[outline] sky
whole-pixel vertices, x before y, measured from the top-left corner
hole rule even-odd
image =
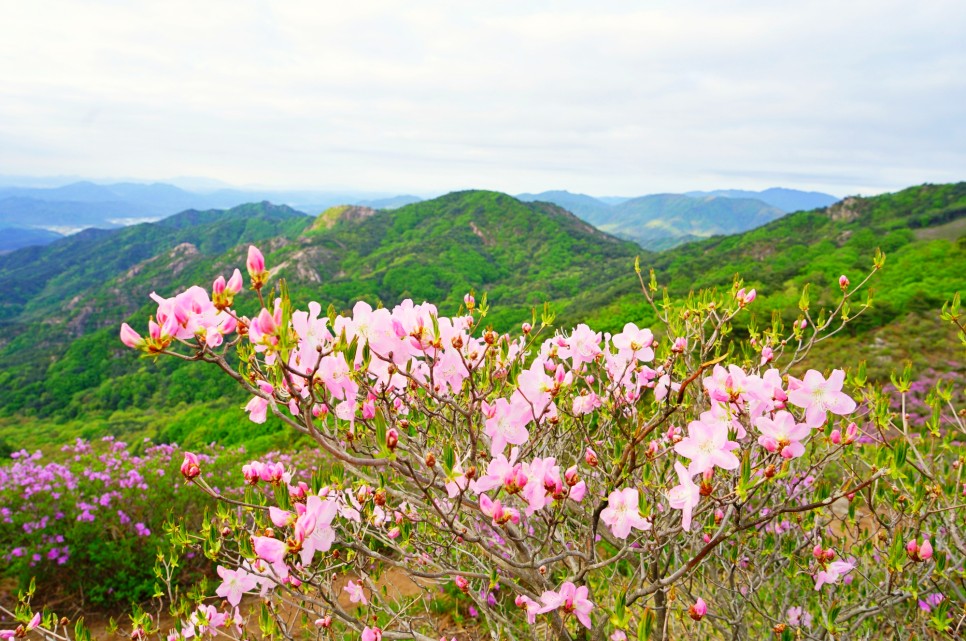
[[[0,0],[0,175],[162,180],[178,176],[204,177],[240,186],[430,194],[465,188],[487,188],[513,193],[561,189],[603,196],[725,188],[759,189],[780,186],[844,195],[881,193],[916,184],[966,180],[966,3],[961,0],[897,1],[557,1],[278,1]]]

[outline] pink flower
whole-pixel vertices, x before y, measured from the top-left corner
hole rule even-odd
[[[585,451],[585,461],[588,465],[592,467],[596,467],[599,461],[597,455],[595,451],[588,446]]]
[[[216,570],[223,581],[216,590],[216,594],[221,597],[226,599],[233,607],[238,606],[244,593],[253,590],[258,584],[258,578],[241,568],[234,571],[229,570],[223,566],[219,565]]]
[[[632,529],[647,530],[652,526],[649,521],[641,516],[639,508],[639,499],[638,490],[633,488],[625,488],[621,490],[615,490],[608,496],[608,506],[601,513],[600,518],[610,529],[613,535],[620,539],[626,539],[630,533]]]
[[[529,440],[529,433],[526,426],[531,419],[531,411],[525,400],[515,396],[509,402],[503,398],[497,399],[494,404],[483,408],[486,413],[488,409],[492,414],[485,422],[484,433],[491,438],[491,455],[495,456],[503,452],[507,444],[521,445]]]
[[[557,592],[545,591],[541,596],[542,606],[538,612],[543,613],[549,612],[559,608],[565,612],[575,614],[579,622],[587,628],[591,629],[591,620],[589,615],[594,606],[587,598],[589,589],[585,586],[576,587],[574,583],[568,581],[562,584]]]
[[[536,616],[540,611],[541,607],[539,603],[524,595],[517,595],[515,599],[515,604],[520,608],[525,610],[528,623],[532,625],[535,624]]]
[[[622,332],[612,337],[612,343],[619,351],[626,352],[628,356],[634,356],[638,361],[647,362],[653,360],[654,356],[654,352],[652,346],[654,339],[652,332],[648,329],[639,329],[635,323],[626,323]]]
[[[814,575],[816,591],[820,590],[823,585],[831,585],[837,583],[842,576],[850,572],[856,565],[850,561],[833,561],[827,565],[825,569],[818,572]]]
[[[499,500],[492,500],[485,494],[481,494],[479,502],[480,509],[485,515],[490,516],[494,525],[502,525],[508,522],[519,523],[520,518],[519,513],[516,509],[503,506]]]
[[[809,425],[802,423],[796,423],[793,414],[783,410],[777,412],[773,419],[763,416],[755,419],[755,424],[762,433],[758,440],[760,445],[770,452],[779,452],[783,458],[790,459],[802,456],[805,451],[805,447],[800,441],[808,437],[811,431]]]
[[[817,370],[809,370],[802,381],[789,377],[789,386],[788,399],[790,403],[806,410],[806,424],[811,427],[819,427],[827,421],[827,411],[839,415],[846,415],[856,410],[856,402],[842,391],[845,375],[844,370],[833,370],[827,380]]]
[[[716,466],[728,470],[738,469],[739,461],[731,452],[739,447],[737,442],[728,440],[728,430],[720,422],[712,423],[704,423],[700,421],[692,421],[688,427],[688,436],[675,444],[674,449],[677,453],[691,459],[688,470],[689,474],[699,474],[712,469]]]
[[[461,575],[457,575],[454,579],[454,582],[459,590],[467,594],[469,587],[469,583],[467,579]]]
[[[361,641],[382,641],[382,630],[377,627],[371,628],[368,626],[366,626],[363,631],[361,637]]]
[[[310,495],[306,501],[305,510],[298,518],[295,524],[294,531],[295,540],[301,544],[300,557],[303,565],[308,567],[317,551],[329,551],[335,539],[335,530],[330,526],[338,511],[338,506],[334,501],[321,499],[318,495]]]
[[[669,505],[673,509],[682,510],[682,528],[686,531],[690,531],[693,509],[698,504],[700,497],[700,488],[693,482],[692,477],[684,466],[679,462],[675,462],[674,467],[680,483],[668,492]]]
[[[844,291],[850,286],[850,282],[846,275],[842,274],[839,278],[838,282],[840,287]]]
[[[368,601],[361,585],[351,580],[349,580],[344,588],[344,591],[349,594],[349,598],[352,603],[361,603],[361,605],[367,605]],[[381,630],[379,633],[381,639]]]

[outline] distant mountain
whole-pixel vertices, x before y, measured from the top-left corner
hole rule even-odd
[[[11,227],[0,227],[0,253],[7,252],[29,246],[42,245],[48,244],[63,237],[61,234],[43,229],[38,229]]]
[[[547,191],[536,194],[525,193],[515,196],[520,200],[526,202],[549,202],[557,205],[573,213],[582,219],[596,225],[595,220],[606,216],[611,209],[611,205],[599,199],[583,194],[577,194],[559,190],[557,191]]]
[[[229,188],[221,188],[205,192],[190,191],[165,183],[124,183],[98,184],[88,180],[55,187],[0,187],[0,225],[53,229],[70,234],[88,227],[111,228],[160,219],[188,209],[226,209],[245,203],[267,200],[285,204],[302,211],[318,213],[332,206],[347,203],[356,203],[379,208],[393,208],[421,200],[414,196],[396,196],[367,192],[352,192],[244,190]]]
[[[584,220],[604,231],[635,242],[647,249],[655,251],[665,250],[685,242],[718,234],[740,233],[773,220],[786,212],[757,200],[706,196],[697,197],[675,194],[660,194],[627,199],[609,198],[611,204],[590,196],[562,191],[549,191],[536,194],[522,194],[518,196],[521,200],[551,202],[572,212]]]
[[[699,198],[674,194],[662,194],[631,199],[611,208],[607,216],[591,221],[602,230],[634,241],[648,249],[666,248],[697,238],[738,233],[760,226],[784,215],[784,211],[757,200],[708,196]]]
[[[766,203],[787,212],[805,211],[827,207],[840,200],[839,198],[825,193],[781,188],[771,188],[761,191],[731,190],[699,191],[689,192],[685,195],[697,197],[715,196],[728,198],[749,199],[755,199]]]

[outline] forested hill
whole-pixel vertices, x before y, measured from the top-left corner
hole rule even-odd
[[[0,294],[3,331],[0,340],[0,384],[6,391],[0,413],[75,417],[127,407],[161,407],[182,401],[207,400],[211,393],[198,377],[207,375],[197,367],[173,376],[175,363],[140,361],[116,339],[118,326],[124,319],[141,328],[153,310],[147,295],[154,291],[167,297],[194,283],[208,287],[215,276],[243,266],[248,243],[259,244],[276,276],[286,278],[296,300],[317,300],[343,311],[360,299],[392,306],[403,298],[433,301],[450,314],[456,312],[466,291],[486,292],[493,305],[492,323],[503,329],[530,317],[531,309],[550,299],[558,310],[575,316],[584,313],[588,293],[601,283],[628,276],[639,247],[604,234],[554,205],[523,203],[503,194],[470,190],[384,212],[360,207],[335,207],[315,219],[266,202],[225,211],[186,212],[160,222],[110,231],[90,230],[45,247],[25,249],[0,257]]]
[[[232,407],[245,400],[209,383],[213,373],[202,367],[179,368],[173,361],[140,359],[119,344],[117,328],[124,319],[141,328],[153,310],[147,296],[153,290],[166,297],[193,283],[209,286],[213,278],[243,264],[248,243],[260,245],[275,276],[286,278],[296,300],[315,300],[343,311],[360,299],[391,306],[405,297],[436,302],[443,313],[455,313],[466,291],[486,292],[493,306],[488,320],[502,330],[530,317],[531,309],[550,301],[562,326],[585,320],[600,329],[618,330],[625,322],[652,323],[632,269],[636,254],[675,295],[703,286],[729,286],[736,271],[761,293],[753,308],[765,320],[773,307],[795,310],[801,285],[812,283],[814,305],[833,299],[840,273],[856,279],[871,268],[872,253],[879,246],[889,255],[885,269],[875,279],[875,307],[853,328],[860,348],[863,332],[873,332],[884,364],[913,347],[922,358],[935,338],[937,310],[957,290],[966,292],[966,183],[917,187],[875,198],[850,198],[829,208],[791,214],[745,234],[714,238],[654,254],[597,230],[561,208],[547,203],[524,203],[504,194],[480,191],[459,192],[385,212],[363,207],[336,207],[315,218],[265,203],[225,211],[186,212],[163,222],[106,232],[94,231],[0,257],[0,388],[0,440],[15,441],[26,425],[51,440],[71,435],[131,431],[174,440],[237,439],[239,431],[252,429]]]

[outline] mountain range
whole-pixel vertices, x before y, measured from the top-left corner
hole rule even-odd
[[[0,440],[21,444],[108,433],[139,433],[169,440],[203,442],[251,433],[242,416],[224,410],[245,400],[209,383],[219,377],[204,367],[182,367],[170,360],[138,359],[116,339],[122,320],[142,328],[153,308],[149,292],[168,296],[191,284],[209,285],[213,278],[243,264],[248,243],[260,246],[275,277],[285,278],[296,301],[316,300],[344,311],[359,299],[390,306],[407,297],[435,302],[446,315],[457,312],[465,292],[486,293],[493,307],[486,320],[499,330],[514,327],[550,301],[561,327],[583,322],[613,332],[632,320],[642,326],[655,324],[652,310],[644,304],[633,268],[635,256],[676,296],[698,287],[729,287],[736,272],[760,292],[754,309],[767,321],[773,308],[794,314],[800,287],[810,282],[815,304],[828,303],[837,293],[840,273],[857,278],[871,268],[871,253],[879,246],[888,254],[888,266],[877,277],[875,306],[836,345],[857,341],[849,361],[874,360],[880,370],[902,358],[943,361],[936,311],[955,291],[966,290],[966,183],[927,185],[872,198],[851,198],[826,208],[786,215],[748,232],[694,242],[655,254],[597,229],[561,207],[545,202],[525,202],[497,192],[465,191],[388,210],[342,205],[312,217],[290,207],[261,202],[224,210],[189,210],[163,220],[108,230],[87,230],[44,246],[26,248],[0,256]]]
[[[551,202],[567,209],[604,231],[634,241],[646,249],[659,251],[693,240],[718,235],[735,234],[755,228],[791,212],[829,206],[839,199],[831,195],[778,188],[774,188],[759,192],[732,190],[721,190],[713,192],[691,192],[687,194],[661,194],[630,198],[598,199],[588,195],[557,191],[517,195],[521,200]]]
[[[314,215],[334,205],[349,204],[379,209],[392,209],[421,201],[421,197],[410,195],[389,196],[347,192],[277,191],[249,191],[224,188],[195,192],[164,183],[129,183],[96,184],[86,180],[55,187],[0,187],[0,252],[31,245],[43,244],[90,227],[112,228],[157,220],[188,209],[230,208],[239,204],[266,200],[287,205]],[[758,192],[721,191],[704,194],[670,194],[632,198],[610,197],[600,198],[561,191],[517,195],[520,200],[549,202],[564,208],[601,229],[635,242],[648,249],[664,249],[691,239],[745,231],[790,211],[828,205],[837,199],[830,195],[776,188]]]

